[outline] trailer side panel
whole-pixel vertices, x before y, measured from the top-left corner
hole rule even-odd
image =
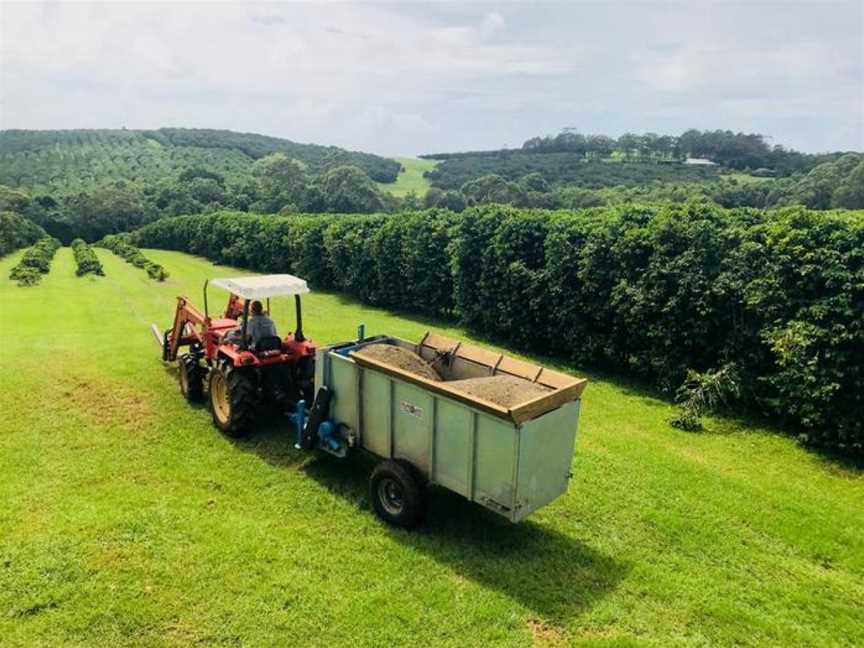
[[[522,425],[520,438],[515,515],[511,519],[518,521],[566,492],[572,465],[580,407],[580,401],[574,401]]]

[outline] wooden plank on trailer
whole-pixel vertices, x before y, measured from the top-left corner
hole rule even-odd
[[[458,345],[459,341],[436,334],[427,332],[424,336],[420,343],[421,346],[435,349],[439,351],[449,351]]]
[[[517,425],[536,418],[542,414],[553,410],[570,401],[578,400],[587,385],[587,379],[577,380],[571,385],[540,396],[517,407],[511,408],[509,412],[512,419]]]
[[[499,359],[500,354],[475,346],[462,344],[456,352],[456,357],[488,367],[492,368]]]
[[[504,373],[527,380],[532,382],[537,375],[540,368],[538,365],[533,364],[513,358],[505,356],[500,362],[496,371],[497,374]]]
[[[555,389],[566,387],[580,380],[569,375],[544,368],[536,382],[541,385]]]

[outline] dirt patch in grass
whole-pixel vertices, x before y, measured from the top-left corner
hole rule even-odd
[[[97,424],[109,424],[113,423],[125,425],[138,423],[152,414],[144,394],[126,385],[108,382],[84,376],[73,376],[62,386],[62,396],[80,413]]]
[[[352,353],[352,355],[357,355],[369,358],[430,380],[440,381],[441,377],[436,370],[418,355],[406,349],[390,344],[372,344]]]
[[[516,406],[543,395],[550,393],[549,389],[523,379],[505,375],[466,379],[448,382],[447,385],[463,392],[508,408]]]
[[[559,628],[537,619],[530,619],[526,622],[531,633],[534,646],[551,647],[563,646],[565,643],[564,634]]]

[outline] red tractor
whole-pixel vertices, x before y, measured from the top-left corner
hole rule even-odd
[[[162,361],[178,362],[180,391],[187,400],[194,402],[203,400],[206,380],[213,419],[218,428],[230,436],[242,436],[248,429],[257,414],[267,403],[282,407],[285,412],[299,401],[312,402],[313,396],[315,346],[302,333],[301,295],[309,292],[306,281],[295,276],[283,274],[225,279],[213,279],[204,283],[204,313],[195,308],[185,296],[178,297],[173,326],[161,333],[154,323],[153,330],[162,349]],[[272,297],[291,296],[295,298],[296,316],[296,331],[283,337],[262,337],[253,344],[247,333],[251,302],[265,300],[268,314]],[[208,311],[207,289],[210,284],[230,292],[226,308],[220,317],[211,317]],[[182,347],[189,347],[186,352],[178,355]]]

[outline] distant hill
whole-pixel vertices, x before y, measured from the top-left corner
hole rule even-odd
[[[558,186],[573,186],[594,189],[612,186],[632,187],[648,183],[693,182],[716,179],[720,173],[731,170],[748,172],[758,176],[782,177],[806,173],[823,163],[836,161],[842,156],[841,152],[817,155],[806,154],[769,144],[764,135],[719,130],[711,131],[688,130],[678,135],[639,134],[627,133],[617,138],[602,135],[582,134],[569,129],[557,135],[531,138],[518,149],[508,149],[425,154],[422,158],[439,161],[439,165],[426,176],[433,186],[442,189],[458,189],[467,182],[492,174],[515,182],[529,174],[539,173],[547,183]],[[706,159],[717,165],[712,168],[686,164],[688,158]]]
[[[545,153],[524,153],[520,151],[499,151],[483,153],[450,155],[440,160],[439,165],[425,174],[432,186],[442,189],[458,189],[468,182],[483,176],[493,174],[514,182],[532,173],[540,173],[548,184],[563,186],[574,186],[594,189],[611,186],[635,186],[657,181],[662,182],[695,182],[718,179],[720,168],[687,166],[682,164],[660,164],[651,162],[587,161],[579,154],[563,152]]]
[[[242,179],[249,176],[254,161],[269,154],[279,152],[304,163],[313,175],[334,164],[351,164],[360,167],[377,183],[394,183],[399,173],[400,164],[393,160],[371,154],[312,144],[302,144],[279,138],[224,130],[162,128],[155,130],[57,130],[48,131],[8,130],[0,131],[0,184],[28,189],[34,192],[73,192],[90,189],[110,180],[125,180],[135,183],[143,183],[168,176],[176,176],[190,168],[205,169],[225,177]]]

